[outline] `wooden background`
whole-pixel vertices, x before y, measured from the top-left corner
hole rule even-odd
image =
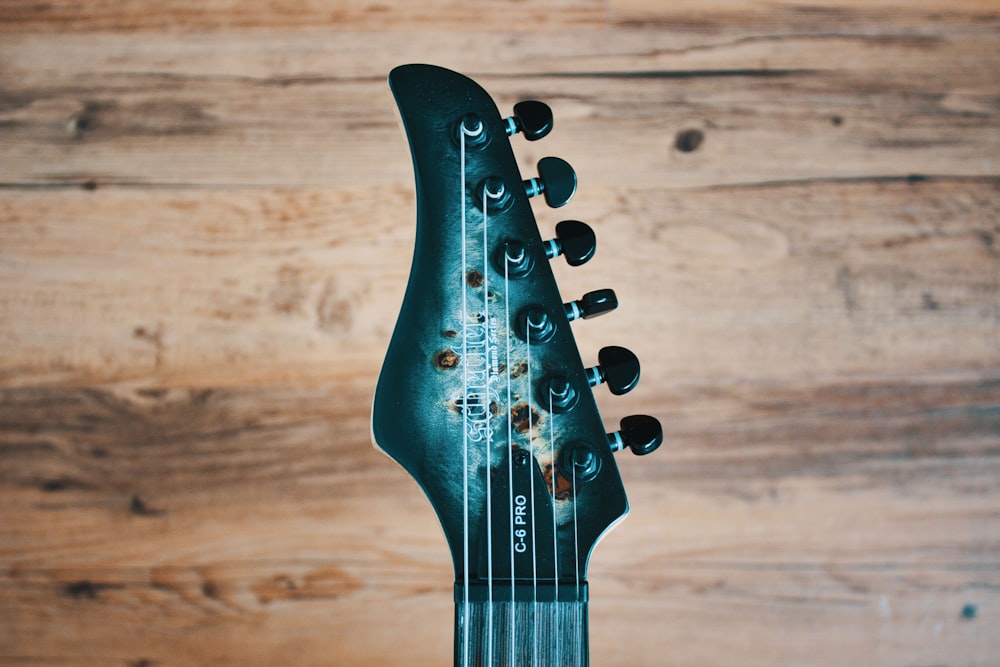
[[[428,61],[472,74],[506,110],[518,99],[543,98],[557,114],[554,134],[536,145],[514,140],[525,173],[543,154],[561,155],[577,168],[581,190],[564,212],[535,207],[544,236],[563,215],[587,220],[599,233],[598,257],[581,269],[556,268],[564,296],[610,285],[623,303],[617,314],[573,326],[585,360],[607,343],[631,347],[644,363],[641,387],[628,397],[598,396],[609,429],[625,414],[650,411],[665,422],[668,443],[653,457],[618,457],[634,511],[597,549],[590,568],[592,662],[601,665],[997,665],[1000,658],[1000,3],[995,0],[671,0],[423,0],[166,0],[0,1],[0,665],[443,665],[451,660],[451,564],[435,520],[415,483],[369,445],[370,396],[404,288],[413,237],[413,175],[384,76],[397,63]]]

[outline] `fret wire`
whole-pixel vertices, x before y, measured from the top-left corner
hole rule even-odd
[[[503,658],[492,664],[504,667],[517,665],[536,664],[540,667],[586,667],[589,663],[587,629],[588,603],[584,601],[539,602],[537,622],[539,639],[545,648],[539,656],[531,655],[525,651],[511,655],[509,661]],[[519,610],[518,616],[530,616],[533,602],[529,600],[516,601],[496,600],[491,604],[482,600],[472,602],[471,624],[467,629],[471,651],[470,665],[489,665],[485,658],[487,642],[499,642],[509,636],[516,646],[525,647],[532,639],[529,635],[533,633],[531,626],[509,624],[505,622],[495,623],[491,633],[487,628],[487,620],[492,610],[496,618],[507,619],[511,616],[508,606]]]

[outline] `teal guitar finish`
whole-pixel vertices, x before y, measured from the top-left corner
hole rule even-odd
[[[375,392],[371,430],[377,446],[402,465],[424,490],[440,521],[454,561],[456,602],[585,602],[587,563],[594,545],[606,530],[628,512],[628,503],[612,451],[623,446],[654,448],[662,437],[642,432],[650,421],[608,436],[590,386],[606,379],[610,386],[619,363],[614,359],[592,369],[583,364],[569,320],[599,314],[617,305],[611,290],[601,290],[564,305],[548,262],[562,250],[571,264],[585,262],[594,249],[585,224],[569,221],[555,241],[542,241],[528,196],[542,194],[551,206],[560,206],[570,199],[577,183],[571,168],[556,158],[543,158],[536,179],[522,179],[508,137],[520,131],[529,139],[544,137],[553,124],[546,106],[536,102],[520,103],[511,118],[503,117],[488,94],[473,81],[457,73],[430,65],[408,65],[395,68],[388,77],[410,145],[416,185],[416,240],[408,286]],[[636,361],[633,380],[618,382],[630,388],[639,377]]]

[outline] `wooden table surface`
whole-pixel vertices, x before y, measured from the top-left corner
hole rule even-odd
[[[384,76],[397,63],[432,62],[470,74],[492,93],[503,111],[522,98],[541,98],[554,108],[557,129],[539,144],[513,143],[524,173],[543,155],[561,155],[579,172],[580,192],[564,211],[534,207],[544,237],[563,216],[587,220],[599,234],[598,256],[581,269],[554,265],[564,297],[613,286],[623,305],[614,315],[573,325],[584,360],[608,343],[631,347],[643,362],[641,387],[626,397],[597,394],[609,429],[624,415],[649,411],[665,423],[667,443],[652,457],[618,456],[633,513],[597,547],[590,568],[593,665],[997,665],[1000,657],[1000,7],[996,0],[643,0],[375,1],[5,0],[0,6],[0,665],[445,665],[451,660],[451,565],[437,522],[416,484],[369,444],[370,397],[405,286],[414,235],[413,176]]]

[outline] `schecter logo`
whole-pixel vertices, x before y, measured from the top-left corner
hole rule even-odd
[[[499,369],[497,343],[498,335],[496,321],[490,321],[489,326],[485,323],[470,323],[465,330],[464,353],[465,368],[464,373],[465,390],[464,405],[466,429],[470,442],[484,442],[488,437],[491,401],[495,400],[490,385],[498,379]]]

